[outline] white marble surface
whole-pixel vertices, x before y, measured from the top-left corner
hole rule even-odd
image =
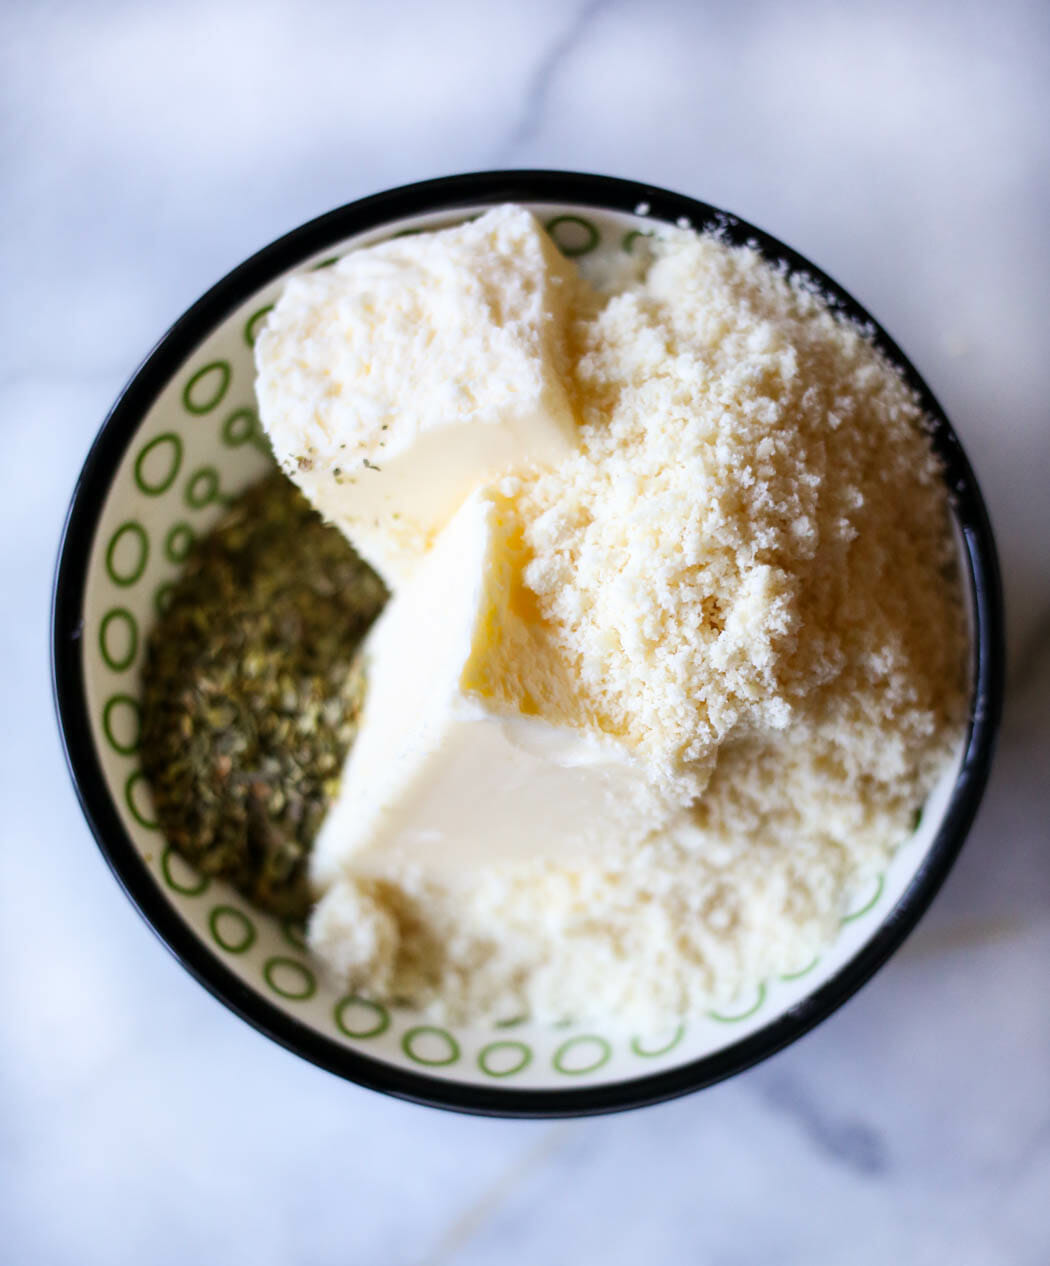
[[[953,1266],[1045,1266],[1050,1257],[1050,842],[1045,789],[1050,761],[1050,374],[1046,343],[1050,320],[1050,12],[1044,3],[737,4],[577,0],[367,4],[230,0],[148,4],[8,1],[0,7],[0,367],[3,725],[0,731],[0,1260],[21,1266],[217,1263],[294,1266],[565,1262]],[[815,1033],[750,1074],[676,1104],[602,1120],[549,1124],[473,1120],[404,1105],[343,1084],[265,1042],[196,987],[149,933],[108,875],[81,819],[60,756],[46,677],[47,602],[60,522],[78,467],[110,400],[157,336],[214,279],[274,235],[329,207],[390,184],[458,170],[531,164],[608,171],[688,191],[762,224],[819,262],[882,317],[941,397],[976,465],[999,533],[1010,607],[1011,697],[996,772],[975,831],[940,900],[907,945],[861,996]]]

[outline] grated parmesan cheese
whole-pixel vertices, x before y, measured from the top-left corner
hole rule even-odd
[[[331,933],[374,910],[383,922],[356,966],[341,958],[341,978],[363,993],[407,998],[448,1019],[503,1018],[529,1011],[537,1020],[617,1016],[646,1024],[720,1004],[772,973],[796,970],[832,941],[853,892],[892,856],[958,741],[965,703],[966,634],[945,492],[917,400],[863,332],[833,313],[814,290],[777,272],[755,252],[680,228],[652,243],[649,267],[608,292],[578,285],[568,326],[566,388],[578,422],[578,447],[547,470],[531,467],[500,479],[499,490],[520,515],[523,576],[550,639],[597,727],[643,754],[658,776],[691,781],[697,799],[665,828],[629,851],[582,864],[547,859],[484,866],[450,884],[417,867],[371,874],[367,902],[343,885],[328,894],[313,922],[312,943],[331,960],[340,954]]]

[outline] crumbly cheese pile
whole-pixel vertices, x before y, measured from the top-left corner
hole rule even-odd
[[[731,249],[713,238],[679,231],[659,246],[646,279],[574,319],[572,388],[581,421],[581,452],[521,491],[532,558],[525,575],[605,725],[668,763],[709,759],[728,736],[740,730],[781,731],[800,715],[814,690],[847,674],[850,690],[871,688],[890,738],[904,726],[918,742],[899,764],[904,773],[956,704],[962,628],[956,588],[938,573],[953,557],[942,481],[911,392],[858,329],[833,316],[820,297],[779,275],[752,250]]]
[[[311,944],[360,993],[409,999],[449,1018],[498,1018],[528,1012],[540,1020],[620,1016],[647,1023],[700,1010],[771,974],[798,969],[831,941],[853,893],[898,847],[958,740],[965,700],[966,635],[944,486],[914,397],[864,333],[831,312],[822,298],[747,250],[687,231],[670,231],[653,244],[650,266],[603,293],[575,281],[557,291],[568,299],[557,372],[576,422],[572,444],[558,457],[497,478],[499,502],[519,521],[513,554],[523,582],[513,610],[533,613],[588,722],[649,763],[654,778],[697,797],[650,837],[597,859],[542,857],[480,865],[451,881],[423,866],[371,865],[367,877],[330,888],[311,921]]]

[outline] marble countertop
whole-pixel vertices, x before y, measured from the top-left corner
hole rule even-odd
[[[1050,1259],[1050,813],[1050,496],[1050,288],[1050,26],[1045,3],[703,4],[617,0],[276,3],[270,0],[138,4],[56,2],[0,6],[0,277],[0,513],[4,724],[0,733],[0,1257],[16,1266],[144,1266],[250,1262],[255,1266],[465,1266],[493,1262],[709,1263],[713,1266],[941,1266],[1044,1266]],[[323,210],[378,189],[435,174],[500,166],[558,166],[635,177],[694,194],[764,226],[820,263],[878,315],[940,396],[978,471],[999,536],[1009,606],[1011,691],[996,769],[974,832],[943,893],[906,946],[854,1001],[810,1036],[748,1074],[677,1103],[611,1118],[552,1124],[475,1120],[410,1106],[349,1086],[270,1045],[204,993],[152,937],[99,860],[64,770],[49,697],[46,610],[60,524],[79,466],[110,401],[155,339],[212,281],[272,237]]]

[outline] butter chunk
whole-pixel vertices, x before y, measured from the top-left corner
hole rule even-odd
[[[321,829],[313,854],[313,879],[322,891],[349,877],[384,877],[415,866],[444,881],[494,862],[551,858],[599,861],[664,824],[680,802],[668,787],[654,785],[650,769],[621,741],[595,731],[577,700],[569,673],[559,663],[521,585],[518,528],[511,504],[481,489],[466,501],[408,584],[397,592],[365,643],[369,688],[359,733],[344,770],[341,791]]]
[[[563,382],[566,375],[565,326],[576,275],[530,212],[505,205],[452,229],[406,236],[350,253],[334,266],[290,279],[256,343],[260,416],[280,463],[325,518],[336,524],[393,588],[405,579],[472,489],[524,464],[548,467],[576,449],[575,423]]]

